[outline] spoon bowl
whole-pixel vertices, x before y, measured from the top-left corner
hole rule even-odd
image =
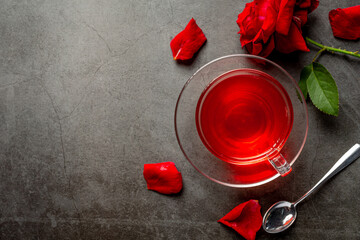
[[[291,226],[294,222],[296,218],[297,214],[296,209],[294,204],[286,201],[280,201],[271,206],[265,214],[264,216],[265,216],[263,220],[263,227],[266,232],[271,233],[276,233],[281,232],[285,230]]]

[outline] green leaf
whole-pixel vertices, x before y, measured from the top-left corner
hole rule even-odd
[[[304,67],[301,72],[300,79],[299,83],[298,84],[304,96],[304,97],[306,101],[308,93],[307,86],[306,82],[310,75],[312,71],[312,64],[309,65]]]
[[[336,116],[338,116],[339,106],[339,99],[338,90],[335,82],[333,78],[326,68],[319,63],[315,62],[305,67],[306,69],[304,74],[304,78],[307,76],[306,80],[307,90],[310,97],[313,103],[317,108],[325,113]],[[307,74],[309,70],[310,74]]]

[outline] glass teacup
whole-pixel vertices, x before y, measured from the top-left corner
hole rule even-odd
[[[222,57],[207,64],[198,70],[186,83],[180,94],[175,111],[175,130],[179,144],[185,156],[198,171],[213,181],[229,186],[240,187],[248,187],[260,185],[270,181],[281,175],[284,176],[291,171],[291,167],[299,155],[305,143],[308,129],[308,118],[305,100],[296,82],[286,71],[276,64],[258,56],[240,54]]]

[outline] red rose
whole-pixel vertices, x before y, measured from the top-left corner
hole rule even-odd
[[[242,47],[246,47],[249,52],[253,54],[262,56],[266,57],[272,52],[275,47],[273,34],[275,30],[275,26],[277,17],[277,13],[273,7],[269,6],[273,1],[259,0],[254,0],[253,2],[247,3],[243,12],[238,15],[237,23],[240,28],[240,40]]]
[[[247,3],[244,10],[238,15],[237,23],[240,28],[240,40],[242,47],[245,47],[251,54],[258,55],[265,57],[269,55],[274,49],[284,53],[289,53],[298,50],[305,51],[309,51],[303,38],[301,32],[301,27],[307,22],[307,14],[315,9],[318,4],[318,0],[254,0],[253,2]]]

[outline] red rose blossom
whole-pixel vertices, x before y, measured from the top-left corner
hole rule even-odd
[[[256,232],[261,228],[262,224],[262,217],[260,211],[261,207],[257,200],[250,200],[239,205],[232,210],[222,218],[217,221],[227,226],[232,228],[245,238],[245,239],[250,240],[254,240],[256,236]]]
[[[360,5],[356,6],[342,9],[340,8],[332,10],[329,13],[329,18],[331,26],[333,33],[334,36],[337,37],[350,40],[355,40],[359,38],[360,38]]]
[[[192,18],[184,30],[174,37],[170,43],[170,45],[174,59],[175,60],[187,60],[192,58],[193,56],[200,48],[205,42],[207,40],[204,34],[201,29],[200,29],[196,23],[196,21]]]
[[[144,169],[143,174],[145,179],[147,183],[147,189],[152,190],[165,194],[174,194],[180,192],[182,188],[182,175],[177,169],[173,162],[161,162],[163,163],[144,164]]]
[[[268,7],[274,2],[272,1],[260,0],[254,0],[253,2],[247,3],[244,10],[238,16],[237,23],[240,28],[240,40],[242,47],[246,47],[249,52],[255,55],[258,55],[266,57],[272,52],[275,47],[273,34],[275,30],[275,26],[277,18],[277,14],[272,6]]]
[[[237,23],[240,29],[240,40],[242,47],[245,47],[252,54],[266,57],[275,49],[284,53],[289,53],[298,50],[305,51],[309,51],[303,38],[301,28],[307,22],[307,14],[315,9],[320,1],[316,0],[254,0],[254,1],[246,4],[245,8],[238,16]]]

